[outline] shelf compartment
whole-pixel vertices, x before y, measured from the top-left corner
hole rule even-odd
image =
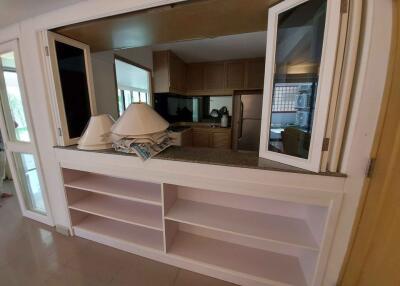
[[[127,224],[92,215],[87,215],[73,226],[75,235],[87,238],[100,237],[108,239],[106,240],[119,241],[125,243],[133,244],[133,245],[147,248],[159,251],[163,251],[163,233],[160,231]],[[77,215],[77,211],[70,211]]]
[[[318,245],[313,236],[305,220],[251,211],[204,203],[179,199],[172,205],[164,218],[178,222],[190,224],[197,226],[254,238],[275,241],[281,243],[289,244],[314,250],[318,250]]]
[[[67,187],[79,189],[113,197],[156,205],[161,205],[161,186],[160,184],[117,178],[85,172],[66,169],[63,169],[65,183],[65,187]]]
[[[307,285],[299,260],[297,257],[244,246],[210,238],[181,231],[177,231],[169,248],[169,254],[206,264],[236,273],[255,280],[266,283],[282,283],[278,285],[290,285],[303,286]]]
[[[70,203],[69,208],[75,210],[98,216],[129,224],[136,225],[157,230],[162,230],[162,210],[160,206],[156,206],[130,201],[89,193],[84,191],[67,189],[67,196]],[[78,197],[77,194],[79,194],[79,199],[73,199],[74,197]],[[82,196],[82,192],[87,194]]]

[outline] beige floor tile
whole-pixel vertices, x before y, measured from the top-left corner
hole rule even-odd
[[[172,266],[134,255],[133,255],[129,262],[122,271],[118,273],[111,283],[112,286],[172,286],[175,280],[178,273],[178,268]]]
[[[110,281],[104,281],[98,277],[96,273],[90,273],[84,270],[81,271],[72,269],[66,267],[61,271],[57,272],[50,275],[43,281],[43,286],[104,286],[108,285]]]
[[[216,279],[196,273],[181,269],[179,272],[176,280],[174,286],[235,286],[235,284],[230,283]]]

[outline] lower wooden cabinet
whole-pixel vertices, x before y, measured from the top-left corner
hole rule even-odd
[[[231,128],[207,128],[203,127],[201,128],[193,128],[193,146],[196,147],[221,148],[220,149],[231,149]]]

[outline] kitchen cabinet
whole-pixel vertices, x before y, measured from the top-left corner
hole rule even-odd
[[[154,92],[159,93],[165,93],[170,92],[184,94],[186,90],[186,64],[178,57],[170,51],[158,51],[153,53],[153,64],[154,68],[153,75],[153,80]]]
[[[193,138],[192,142],[194,147],[206,147],[210,148],[231,149],[231,128],[225,128],[197,127],[193,127]]]
[[[226,80],[225,63],[223,62],[218,62],[214,63],[209,63],[205,64],[205,68],[204,84],[205,90],[220,90],[225,89],[226,85]]]
[[[264,76],[265,62],[264,58],[259,58],[257,59],[251,59],[246,61],[246,69],[245,88],[248,89],[263,89],[264,81]]]
[[[204,64],[202,63],[194,63],[192,64],[187,64],[186,84],[187,90],[195,91],[199,91],[204,90]]]
[[[230,62],[226,62],[226,87],[229,89],[243,89],[245,85],[245,81],[246,63],[245,61],[234,61]]]

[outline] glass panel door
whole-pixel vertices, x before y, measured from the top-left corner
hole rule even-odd
[[[269,70],[264,77],[267,82],[264,92],[264,100],[260,156],[314,171],[318,171],[319,167],[327,113],[329,104],[334,68],[334,63],[339,23],[340,7],[332,2],[341,2],[339,1],[316,0],[288,0],[271,8],[269,14],[266,66]]]
[[[16,166],[24,196],[25,203],[28,209],[37,212],[41,213],[46,214],[45,202],[44,200],[41,186],[34,156],[32,154],[24,153],[14,153],[15,164]]]
[[[39,162],[36,152],[36,147],[33,138],[32,129],[29,119],[29,112],[23,82],[22,71],[19,57],[17,41],[0,44],[0,92],[1,106],[0,110],[1,114],[0,119],[1,134],[4,144],[4,148],[0,152],[5,152],[11,171],[16,191],[20,204],[23,215],[45,223],[52,224],[48,211],[48,203],[44,191]]]

